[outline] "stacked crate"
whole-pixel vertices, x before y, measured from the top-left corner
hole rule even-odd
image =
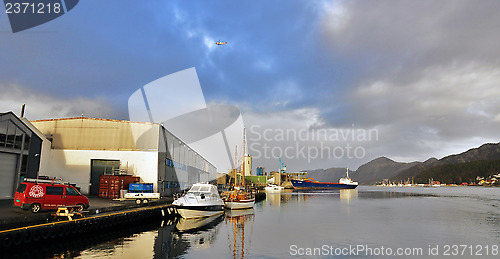
[[[99,197],[102,198],[114,199],[120,197],[120,190],[128,190],[130,183],[139,182],[140,178],[136,176],[124,175],[101,175],[100,178],[99,193]]]

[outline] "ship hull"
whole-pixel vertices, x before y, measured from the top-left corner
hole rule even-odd
[[[291,180],[292,184],[293,185],[295,189],[347,189],[354,189],[359,185],[355,184],[332,183],[316,182],[304,180]]]

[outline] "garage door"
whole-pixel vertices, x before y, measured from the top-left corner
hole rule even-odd
[[[17,156],[18,155],[5,153],[0,153],[0,199],[13,198],[14,181],[16,172]]]

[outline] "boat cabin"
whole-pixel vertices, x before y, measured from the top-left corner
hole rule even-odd
[[[196,195],[199,195],[203,193],[206,194],[218,194],[217,187],[209,184],[194,184],[188,192]]]

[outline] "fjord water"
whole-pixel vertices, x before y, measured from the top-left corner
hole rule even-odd
[[[377,187],[361,186],[354,190],[335,190],[312,192],[294,192],[268,193],[267,199],[257,204],[253,210],[228,213],[224,216],[206,220],[189,222],[184,221],[168,222],[161,222],[151,230],[133,234],[96,244],[83,250],[75,250],[65,252],[79,258],[226,258],[292,258],[310,253],[315,257],[356,257],[354,256],[385,258],[387,252],[404,254],[396,257],[438,258],[461,255],[465,258],[481,254],[481,258],[497,258],[499,254],[495,249],[500,243],[500,188],[466,187],[442,187],[434,188],[412,187]],[[372,249],[371,253],[356,250],[352,248]],[[458,247],[458,254],[453,250]],[[445,256],[446,252],[452,256]]]

